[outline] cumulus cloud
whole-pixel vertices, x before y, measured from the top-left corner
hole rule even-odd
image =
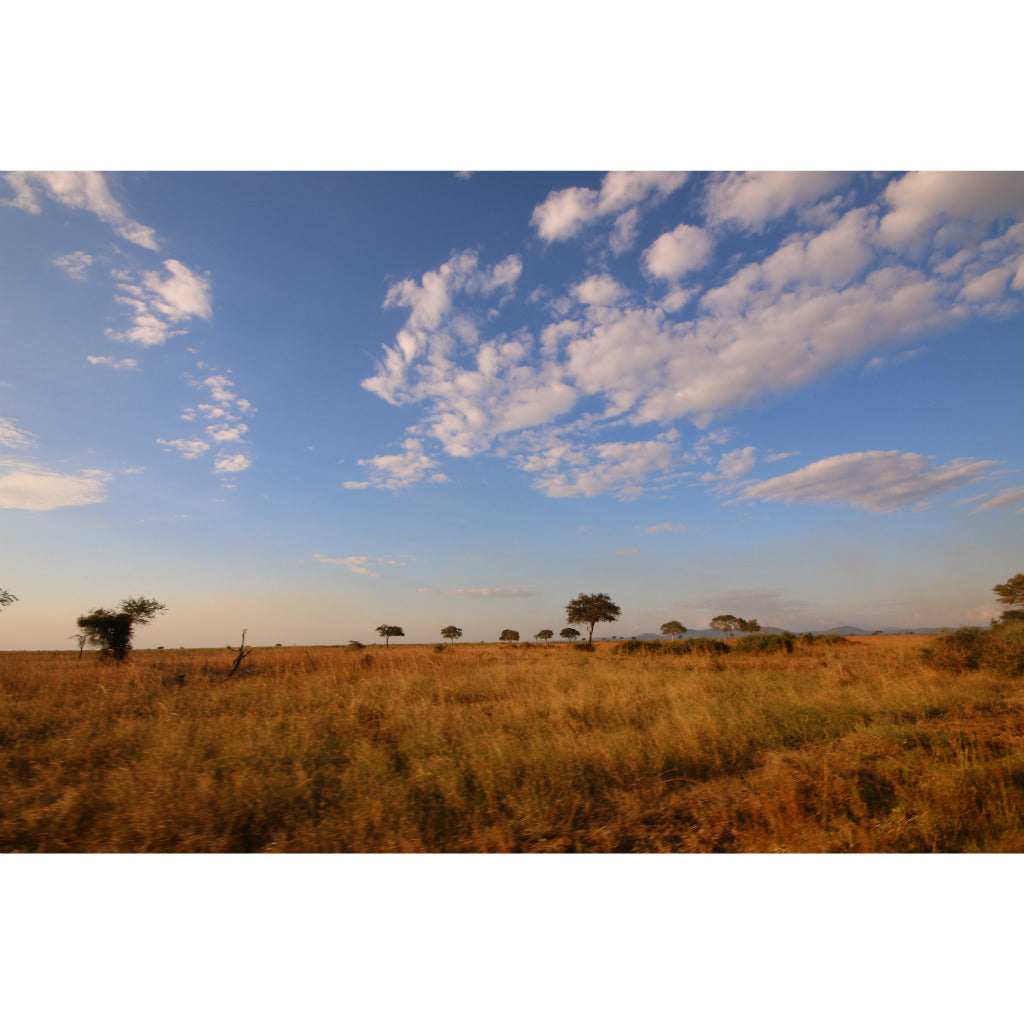
[[[961,458],[940,467],[923,455],[893,451],[867,451],[839,455],[817,461],[791,473],[747,485],[740,492],[744,499],[788,503],[846,503],[873,512],[888,512],[908,506],[925,507],[935,498],[946,492],[975,483],[998,465],[995,461]]]
[[[722,455],[719,460],[716,468],[716,472],[703,475],[702,479],[706,481],[732,481],[749,473],[756,463],[756,446],[747,446],[741,449],[736,449]]]
[[[158,271],[145,271],[137,278],[125,271],[115,270],[113,274],[118,292],[117,301],[131,309],[131,326],[124,330],[107,329],[107,335],[115,340],[135,343],[148,347],[162,344],[171,337],[187,333],[187,322],[194,317],[208,320],[212,313],[211,286],[208,274],[196,273],[177,260],[170,259],[163,262],[166,273],[163,277]]]
[[[586,224],[618,214],[613,235],[613,246],[618,253],[626,250],[635,238],[638,214],[632,210],[641,204],[660,201],[682,186],[688,177],[686,172],[631,172],[617,171],[606,174],[599,190],[576,187],[551,192],[534,210],[531,221],[541,239],[550,242],[573,238]]]
[[[767,222],[782,216],[797,207],[806,206],[840,186],[846,176],[840,173],[826,172],[733,172],[713,180],[705,194],[705,214],[709,224],[734,222],[742,228],[758,230],[764,227]]]
[[[609,306],[614,305],[624,299],[629,291],[607,274],[593,275],[572,288],[573,296],[580,302],[586,305],[601,306]]]
[[[16,426],[16,421],[10,418],[0,417],[0,445],[12,448],[31,447],[35,446],[37,442],[37,436]]]
[[[242,453],[227,455],[221,455],[216,458],[214,464],[214,471],[221,474],[242,472],[251,466],[251,459]]]
[[[137,360],[128,358],[118,360],[111,357],[88,355],[87,360],[91,365],[105,367],[118,370],[131,370],[136,369],[138,365]]]
[[[710,233],[698,227],[681,223],[673,231],[661,234],[643,254],[644,265],[651,275],[671,281],[675,281],[694,270],[701,269],[707,262],[713,249],[714,241]]]
[[[4,202],[33,214],[41,213],[40,196],[69,207],[88,211],[110,226],[118,236],[144,248],[156,251],[159,247],[154,230],[130,218],[111,193],[106,179],[102,173],[90,171],[58,171],[54,172],[12,172],[4,176],[15,193],[15,198]]]
[[[104,484],[112,478],[110,473],[100,470],[83,470],[77,473],[61,473],[33,463],[2,459],[0,463],[0,507],[30,511],[51,511],[59,508],[85,505],[102,502],[106,499]]]
[[[86,279],[89,268],[93,261],[93,257],[81,250],[55,258],[52,262],[54,266],[63,271],[72,279],[82,281]]]
[[[199,439],[177,439],[167,440],[158,438],[156,443],[163,446],[165,450],[178,452],[185,459],[191,460],[199,458],[209,450],[211,446],[206,442]]]
[[[438,463],[423,450],[422,442],[416,438],[406,438],[399,453],[382,455],[367,459],[358,460],[359,465],[366,466],[370,471],[370,479],[366,481],[347,481],[342,485],[350,489],[362,489],[368,486],[397,491],[425,480],[437,483],[448,482],[445,474],[434,472]]]

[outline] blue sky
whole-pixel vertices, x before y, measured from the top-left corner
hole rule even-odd
[[[20,598],[1,618],[3,648],[66,647],[79,613],[144,592],[170,609],[137,637],[141,645],[226,645],[246,627],[254,644],[371,642],[378,623],[402,624],[409,641],[434,641],[451,622],[471,641],[564,626],[564,605],[580,591],[607,591],[624,610],[609,635],[656,630],[669,618],[699,629],[723,611],[794,629],[979,624],[998,612],[990,588],[1020,570],[1023,530],[1024,173],[353,172],[333,173],[86,173],[6,173],[0,181],[0,321],[5,357],[0,377],[0,510],[4,523],[4,586]]]

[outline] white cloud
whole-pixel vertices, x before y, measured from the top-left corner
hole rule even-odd
[[[663,532],[683,532],[687,530],[685,524],[665,522],[665,523],[654,525],[646,528],[643,532],[648,535]]]
[[[104,483],[112,478],[110,473],[100,470],[83,470],[76,474],[60,473],[35,464],[4,459],[0,463],[0,507],[32,511],[48,511],[64,507],[78,506],[102,502],[106,499]]]
[[[111,357],[88,355],[87,359],[90,364],[94,366],[100,366],[118,370],[131,370],[136,369],[138,365],[137,360],[129,358],[117,360]]]
[[[208,443],[198,439],[187,440],[183,439],[175,439],[171,440],[157,439],[156,443],[163,446],[167,450],[175,451],[181,454],[183,458],[190,460],[197,459],[207,452],[211,447]]]
[[[0,445],[12,448],[33,447],[37,444],[37,436],[16,426],[16,421],[10,418],[0,417]]]
[[[613,234],[613,249],[617,252],[626,251],[635,237],[637,216],[630,211],[642,203],[660,201],[684,184],[688,176],[686,172],[631,172],[618,171],[605,174],[600,190],[576,187],[551,192],[534,210],[531,221],[540,238],[548,242],[572,238],[588,223],[618,214]]]
[[[719,460],[716,473],[709,473],[702,476],[702,480],[709,481],[716,480],[731,481],[747,474],[752,469],[756,462],[756,446],[747,446],[741,449],[737,449],[722,455]]]
[[[759,230],[769,221],[784,215],[794,208],[811,204],[823,195],[834,190],[842,184],[846,175],[830,172],[733,172],[712,181],[705,196],[705,212],[709,225],[733,221],[743,228]]]
[[[972,510],[971,515],[984,511],[1013,504],[1021,504],[1018,513],[1024,512],[1024,486],[1000,490],[995,496]]]
[[[144,271],[137,281],[129,272],[113,271],[118,291],[117,302],[130,307],[132,311],[132,326],[122,331],[107,329],[107,335],[116,340],[136,343],[147,347],[163,344],[168,338],[187,333],[186,322],[195,317],[208,320],[212,313],[209,274],[197,274],[177,260],[170,259],[162,262],[167,274],[162,277],[158,271]]]
[[[82,281],[86,279],[88,270],[93,261],[93,257],[81,250],[55,258],[52,262],[54,266],[63,271],[72,279]]]
[[[956,220],[986,224],[1003,217],[1024,215],[1024,172],[945,172],[925,171],[909,173],[893,181],[886,187],[884,199],[890,209],[880,222],[879,233],[885,243],[895,248],[914,247],[923,243],[941,222]]]
[[[370,486],[396,491],[426,480],[439,483],[447,481],[447,477],[440,473],[432,472],[437,466],[436,460],[424,453],[421,441],[415,438],[407,438],[402,445],[402,451],[396,454],[382,455],[367,459],[358,460],[359,465],[368,467],[370,471],[370,481],[346,481],[342,485],[350,489],[360,489]]]
[[[788,474],[746,485],[740,493],[744,499],[771,502],[819,504],[841,502],[874,512],[887,512],[907,506],[926,507],[928,502],[945,492],[975,483],[998,464],[993,461],[962,458],[942,466],[935,466],[932,460],[919,454],[894,451],[865,451],[835,456],[818,461]]]
[[[330,557],[314,553],[311,557],[326,565],[335,565],[344,567],[355,573],[372,577],[381,577],[381,573],[370,568],[371,565],[392,568],[405,566],[406,562],[391,558],[372,558],[368,556],[354,556]]]
[[[40,213],[39,194],[44,194],[51,200],[72,208],[87,210],[112,227],[117,235],[137,245],[154,251],[159,248],[154,230],[128,217],[120,203],[114,198],[102,173],[90,171],[58,171],[54,172],[15,172],[4,175],[16,194],[15,200],[4,202],[34,214]]]
[[[644,263],[649,273],[656,277],[674,281],[706,265],[714,245],[713,237],[703,229],[686,224],[681,224],[672,231],[662,234],[643,254]]]
[[[572,290],[574,297],[580,302],[586,305],[603,306],[609,306],[621,301],[628,295],[628,290],[606,273],[592,276],[576,285]]]
[[[226,426],[211,425],[206,428],[206,431],[213,441],[220,443],[235,442],[241,442],[245,439],[243,435],[247,432],[248,428],[245,424],[236,424],[232,426]]]
[[[248,457],[241,453],[237,453],[232,455],[220,455],[215,460],[214,467],[214,471],[218,473],[236,473],[244,471],[251,466],[251,461]]]

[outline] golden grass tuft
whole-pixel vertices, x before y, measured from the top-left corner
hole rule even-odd
[[[917,639],[868,638],[838,647],[798,647],[792,652],[624,656],[604,643],[590,653],[565,645],[350,648],[258,649],[230,680],[231,651],[135,651],[123,666],[73,654],[0,653],[0,851],[661,851],[1024,851],[1024,708],[1019,681],[986,669],[952,674],[922,660]]]

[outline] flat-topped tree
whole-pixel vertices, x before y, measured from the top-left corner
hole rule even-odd
[[[455,639],[461,637],[463,632],[461,628],[453,625],[449,625],[441,629],[440,633],[444,638],[449,639],[451,645],[453,645]]]
[[[86,645],[99,648],[103,657],[109,657],[121,662],[132,648],[132,639],[135,626],[148,624],[158,614],[166,610],[165,606],[153,599],[140,597],[126,599],[121,603],[119,611],[101,608],[93,610],[77,619],[77,625],[84,636]]]
[[[383,624],[375,628],[376,632],[385,639],[386,649],[389,643],[389,638],[394,637],[404,637],[403,627],[391,625]]]
[[[500,641],[509,642],[518,642],[520,638],[520,635],[518,631],[511,629],[504,629],[499,638]]]
[[[999,621],[1008,622],[1024,620],[1024,573],[1019,573],[1002,584],[993,587],[997,602],[1007,606],[1007,610],[1003,612]]]
[[[549,629],[541,629],[538,633],[534,635],[534,639],[546,641],[550,640],[554,635],[553,631]]]
[[[571,627],[566,627],[561,630],[559,635],[564,639],[568,641],[577,640],[581,635],[579,631]]]
[[[621,608],[613,602],[608,595],[603,593],[593,594],[581,594],[566,605],[567,620],[570,624],[579,623],[585,623],[589,626],[588,637],[588,643],[592,643],[593,630],[597,622],[615,622],[621,614]]]
[[[670,636],[674,640],[680,635],[685,633],[687,630],[685,626],[677,620],[672,620],[662,624],[660,632],[664,635]]]

